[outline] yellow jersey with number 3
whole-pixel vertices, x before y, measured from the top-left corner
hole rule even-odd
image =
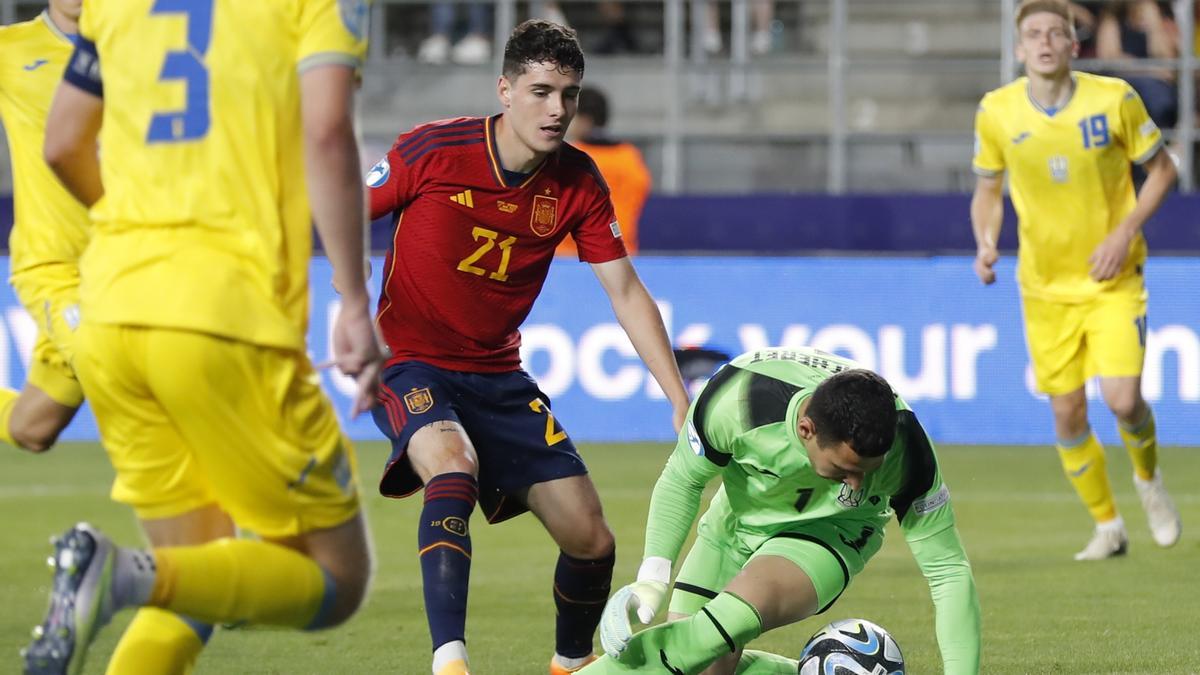
[[[997,176],[1007,171],[1011,196],[1019,221],[1018,281],[1024,295],[1059,302],[1083,302],[1103,291],[1121,288],[1140,292],[1147,245],[1140,232],[1131,243],[1128,256],[1117,277],[1100,283],[1091,279],[1089,258],[1097,246],[1123,221],[1137,203],[1129,164],[1149,161],[1163,145],[1162,136],[1135,91],[1124,80],[1073,72],[1074,90],[1068,102],[1058,110],[1046,110],[1033,101],[1028,91],[1028,79],[1024,77],[984,95],[976,116],[973,170],[982,176]]]
[[[82,262],[82,313],[88,321],[194,330],[268,346],[304,348],[312,222],[306,187],[298,75],[310,68],[333,63],[358,69],[366,49],[367,0],[85,0],[79,33],[94,46],[105,101],[100,139],[104,196],[92,209],[96,235]]]
[[[69,194],[44,162],[43,153],[46,120],[51,102],[73,48],[71,38],[53,24],[47,13],[43,12],[36,19],[0,28],[0,116],[8,139],[14,178],[14,227],[10,238],[11,272],[15,273],[50,263],[77,264],[88,238],[88,221],[86,208]]]

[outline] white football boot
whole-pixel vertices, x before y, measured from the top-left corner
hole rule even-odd
[[[1161,547],[1171,547],[1179,540],[1181,533],[1181,519],[1178,511],[1164,486],[1160,470],[1156,469],[1153,479],[1145,481],[1134,475],[1134,483],[1148,521],[1154,541]]]
[[[1128,540],[1122,518],[1119,517],[1112,521],[1097,525],[1092,538],[1084,548],[1073,556],[1076,561],[1089,561],[1102,560],[1123,555],[1127,552]]]

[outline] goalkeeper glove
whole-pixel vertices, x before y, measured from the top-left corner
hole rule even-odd
[[[665,599],[671,572],[671,561],[660,557],[650,557],[644,560],[639,570],[637,581],[622,588],[608,601],[601,618],[601,644],[606,654],[615,659],[624,651],[633,635],[630,619],[631,612],[636,612],[639,621],[644,625],[652,622]]]

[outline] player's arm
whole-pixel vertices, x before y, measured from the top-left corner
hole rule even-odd
[[[80,37],[53,99],[47,119],[44,152],[45,161],[70,193],[89,208],[104,195],[100,171],[97,140],[103,117],[103,90],[96,47],[90,40]]]
[[[970,207],[971,224],[977,249],[974,265],[974,269],[979,279],[987,286],[995,282],[995,272],[993,268],[998,259],[998,240],[1002,224],[1003,214],[1002,175],[996,176],[977,176]]]
[[[935,629],[943,663],[944,672],[948,675],[974,675],[979,672],[981,653],[981,614],[978,596],[970,565],[956,528],[951,526],[925,538],[908,540],[910,549],[928,583],[935,608]]]
[[[332,62],[305,69],[300,76],[304,143],[309,195],[316,227],[333,270],[333,284],[341,296],[341,308],[333,332],[335,360],[340,370],[356,378],[359,390],[352,412],[356,414],[373,406],[382,358],[372,320],[364,270],[364,197],[361,183],[359,157],[353,123],[353,95],[356,85],[354,68]]]
[[[1138,236],[1146,222],[1158,209],[1176,180],[1177,172],[1173,159],[1165,148],[1161,132],[1150,118],[1141,99],[1131,87],[1126,87],[1119,109],[1115,131],[1129,161],[1142,166],[1148,175],[1138,194],[1135,207],[1096,248],[1089,259],[1091,276],[1098,281],[1110,279],[1120,273],[1128,254],[1131,242]]]
[[[1120,272],[1129,251],[1131,242],[1141,231],[1146,222],[1160,206],[1176,180],[1177,172],[1174,162],[1165,147],[1161,147],[1150,159],[1142,164],[1147,176],[1137,196],[1135,207],[1123,221],[1115,228],[1095,250],[1089,260],[1091,267],[1091,276],[1097,281],[1104,281],[1112,278]]]
[[[609,298],[617,319],[644,363],[666,395],[673,408],[673,423],[677,432],[681,430],[688,406],[688,398],[660,312],[657,305],[638,276],[629,258],[623,257],[607,262],[590,264]]]
[[[1003,217],[1003,177],[1005,165],[1001,146],[995,140],[997,132],[985,97],[976,114],[975,127],[975,146],[972,167],[977,179],[970,207],[970,216],[977,252],[974,264],[974,270],[981,281],[986,285],[995,282],[994,265],[998,258],[998,243]]]
[[[673,566],[699,512],[702,493],[707,485],[723,468],[709,457],[709,452],[696,450],[696,445],[702,443],[692,422],[688,421],[652,492],[645,538],[644,559],[661,558]]]
[[[979,672],[981,645],[981,620],[978,596],[969,562],[957,531],[948,488],[942,481],[931,442],[911,411],[902,411],[897,441],[904,444],[906,473],[902,487],[891,501],[905,538],[929,586],[935,609],[935,628],[945,673],[949,675],[974,675]]]

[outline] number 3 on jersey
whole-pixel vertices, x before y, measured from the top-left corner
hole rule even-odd
[[[181,111],[155,113],[152,117],[146,139],[148,144],[193,141],[206,136],[210,126],[209,72],[203,59],[211,44],[213,0],[156,0],[151,10],[151,15],[166,15],[183,14],[187,23],[187,48],[167,52],[159,77],[160,82],[182,80],[186,86],[185,108]]]
[[[512,247],[516,241],[516,236],[510,236],[497,243],[500,233],[489,229],[477,226],[472,229],[472,237],[477,242],[483,241],[471,254],[459,262],[457,270],[480,276],[486,275],[491,279],[503,282],[508,280],[507,272],[510,261]],[[490,272],[483,267],[474,264],[482,258],[496,246],[501,250],[499,263],[495,270]]]

